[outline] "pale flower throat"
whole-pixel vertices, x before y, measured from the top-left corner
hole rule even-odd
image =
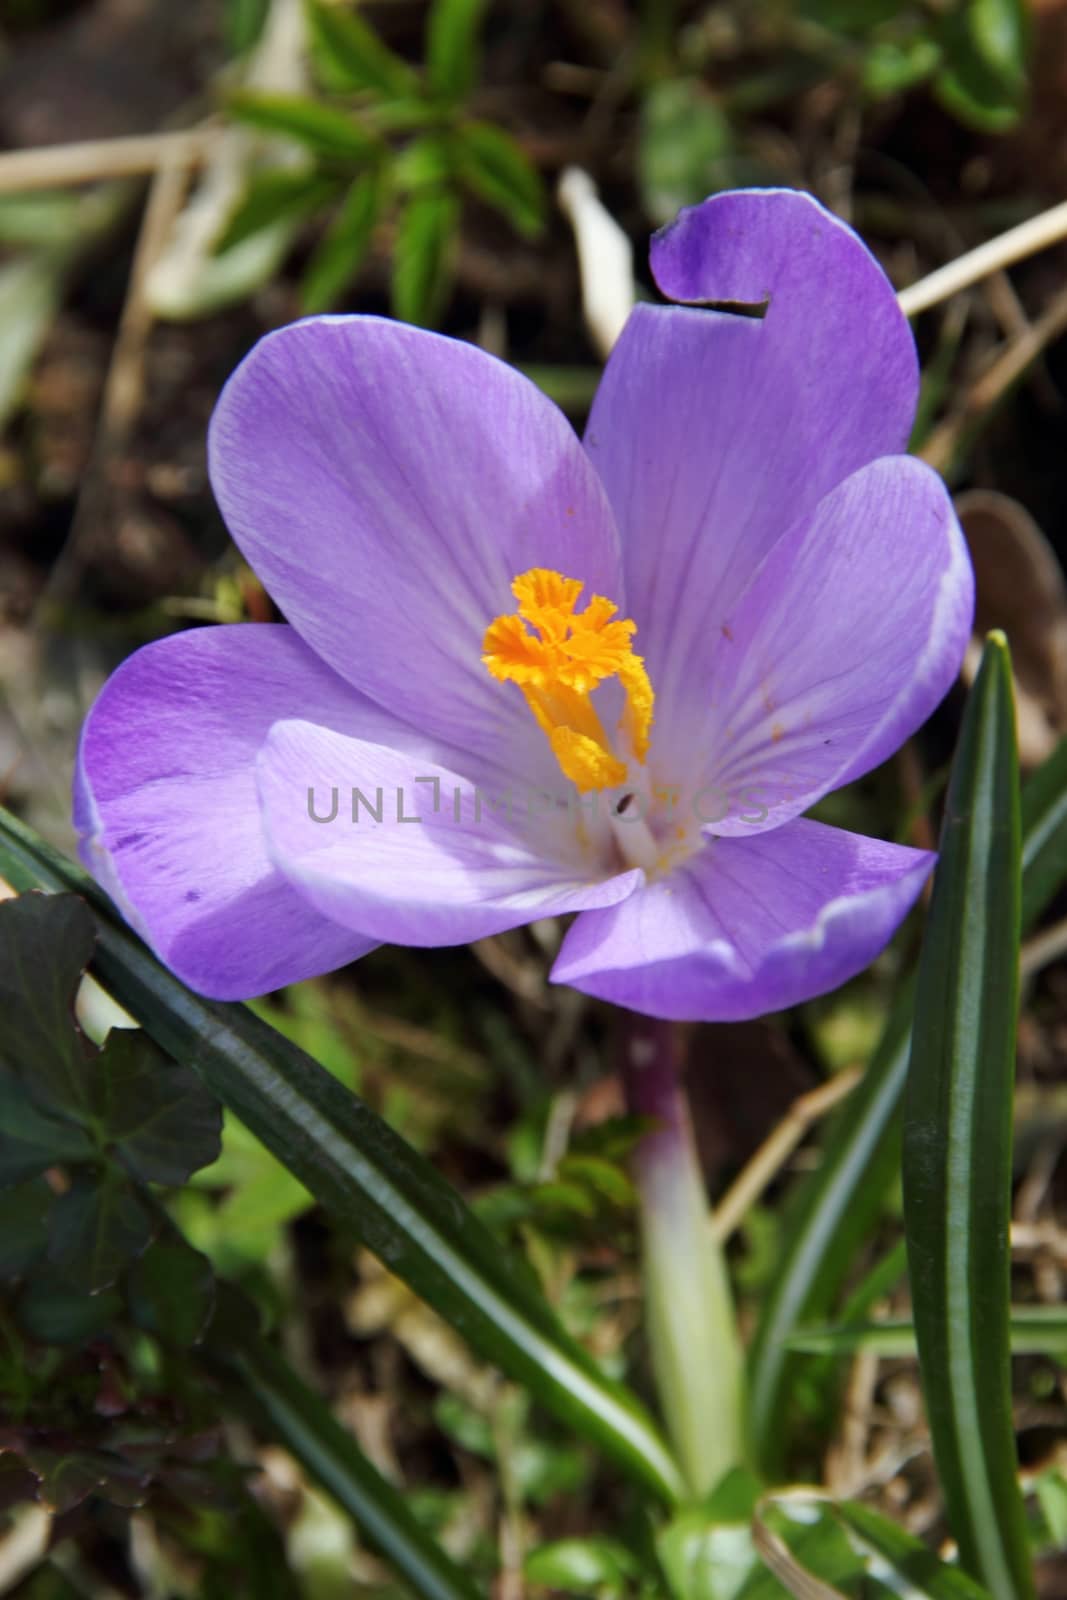
[[[582,611],[575,610],[584,585],[553,570],[537,568],[518,575],[510,585],[518,603],[518,612],[496,618],[485,632],[482,661],[497,681],[517,683],[549,743],[561,770],[581,794],[637,784],[636,767],[644,768],[653,716],[654,693],[642,658],[632,650],[636,623],[617,617],[617,606],[603,596],[593,594]],[[629,864],[654,868],[662,853],[646,823],[635,818],[613,831]],[[613,736],[606,731],[590,696],[598,687],[616,678],[624,693],[624,711]],[[623,794],[617,810],[623,814],[634,796]]]

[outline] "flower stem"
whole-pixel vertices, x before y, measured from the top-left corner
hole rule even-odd
[[[706,1494],[744,1455],[742,1354],[724,1260],[710,1227],[706,1194],[696,1152],[687,1100],[679,1075],[680,1041],[672,1024],[628,1013],[622,1064],[629,1111],[656,1122],[639,1143],[634,1160],[639,1195],[647,1322],[654,1373],[666,1424],[690,1489],[696,1495]]]

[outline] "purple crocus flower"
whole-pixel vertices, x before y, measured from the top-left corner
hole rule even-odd
[[[888,281],[856,235],[804,193],[772,190],[721,194],[686,212],[652,242],[652,270],[673,306],[638,306],[607,366],[583,442],[532,383],[471,345],[373,317],[316,317],[266,336],[228,382],[211,425],[212,484],[234,539],[288,618],[288,625],[219,626],[170,636],[135,653],[106,684],[85,725],[75,784],[84,859],[163,960],[195,989],[220,998],[248,997],[343,965],[385,940],[429,947],[471,941],[541,917],[573,913],[552,977],[659,1018],[740,1019],[787,1006],[838,985],[871,962],[912,904],[932,866],[931,854],[851,834],[801,817],[821,796],[877,766],[926,719],[955,678],[969,634],[974,593],[969,559],[945,489],[932,470],[903,455],[918,396],[915,348]],[[766,308],[763,317],[695,307],[709,301]]]

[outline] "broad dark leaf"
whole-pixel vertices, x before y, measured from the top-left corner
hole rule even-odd
[[[0,1068],[0,1187],[17,1184],[39,1175],[53,1165],[87,1160],[95,1155],[95,1146],[88,1133],[74,1122],[48,1115],[40,1109],[31,1097],[24,1080],[9,1070]]]
[[[23,1332],[40,1343],[63,1346],[80,1344],[104,1333],[114,1321],[122,1306],[121,1296],[110,1290],[94,1295],[74,1286],[65,1270],[59,1266],[36,1269],[25,1286],[16,1304],[16,1319]]]
[[[49,1261],[62,1270],[71,1289],[93,1294],[111,1286],[134,1259],[147,1247],[156,1225],[132,1184],[116,1171],[106,1170],[102,1173],[78,1172],[68,1190],[58,1199],[51,1216],[48,1251]]]
[[[0,1193],[0,1283],[23,1277],[44,1253],[48,1234],[48,1217],[54,1198],[52,1191],[44,1179],[35,1178]]]
[[[134,1263],[127,1281],[127,1300],[131,1314],[138,1325],[167,1343],[187,1347],[199,1342],[211,1318],[215,1303],[215,1278],[210,1262],[178,1235],[170,1234],[156,1241]]]
[[[73,895],[49,896],[33,893],[0,902],[0,1063],[21,1076],[42,1108],[76,1114],[86,1107],[88,1091],[83,1067],[91,1049],[74,1020],[74,994],[93,951],[93,919],[83,900]]]
[[[93,1107],[103,1137],[129,1172],[142,1181],[178,1187],[194,1173],[217,1159],[221,1146],[222,1111],[218,1101],[206,1090],[201,1079],[191,1069],[173,1064],[141,1031],[112,1030],[93,1068]]]

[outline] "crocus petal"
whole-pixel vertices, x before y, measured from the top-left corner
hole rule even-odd
[[[107,682],[83,728],[75,784],[75,813],[83,860],[162,960],[193,988],[218,999],[243,999],[345,964],[372,948],[376,940],[327,920],[298,895],[266,856],[255,786],[254,759],[273,721],[312,712],[338,728],[399,740],[404,736],[396,721],[357,694],[323,664],[288,626],[236,625],[198,629],[153,642],[128,659]]]
[[[615,526],[599,480],[562,413],[522,375],[470,345],[376,317],[321,317],[281,329],[262,340],[229,380],[216,409],[208,442],[212,484],[233,537],[299,634],[341,675],[401,718],[452,744],[485,752],[533,777],[557,770],[516,686],[495,683],[481,662],[484,633],[495,616],[516,610],[510,581],[532,567],[554,568],[617,600],[621,584]]]
[[[691,738],[708,755],[704,781],[710,791],[733,801],[726,816],[710,826],[715,834],[738,835],[778,826],[830,791],[880,764],[928,717],[955,679],[967,644],[973,613],[973,573],[963,537],[942,481],[914,458],[886,458],[857,472],[789,530],[772,551],[717,633],[710,659],[711,706],[691,703]]]
[[[709,310],[638,306],[607,365],[584,441],[606,485],[622,538],[628,605],[656,692],[658,728],[669,739],[683,682],[707,686],[708,650],[726,614],[774,540],[840,481],[869,461],[904,450],[916,406],[918,371],[912,336],[884,273],[856,235],[809,196],[788,190],[725,193],[685,212],[652,243],[652,266],[663,292],[674,299],[767,304],[763,319]]]
[[[260,794],[270,853],[279,867],[316,909],[333,919],[385,940],[417,946],[459,944],[546,916],[612,904],[628,895],[644,878],[639,870],[593,879],[579,847],[576,820],[559,816],[552,796],[543,797],[550,810],[540,811],[537,795],[512,790],[510,824],[502,794],[480,794],[471,782],[453,771],[374,743],[343,737],[302,721],[275,725],[258,759]],[[325,821],[312,819],[305,800],[310,785],[322,796],[337,790],[337,815]]]
[[[647,885],[616,907],[583,914],[569,930],[552,972],[553,979],[640,1012],[673,1020],[742,1020],[787,1007],[833,989],[863,969],[885,945],[916,898],[935,860],[932,854],[870,839],[799,819],[775,831],[748,838],[715,840],[669,877]]]

